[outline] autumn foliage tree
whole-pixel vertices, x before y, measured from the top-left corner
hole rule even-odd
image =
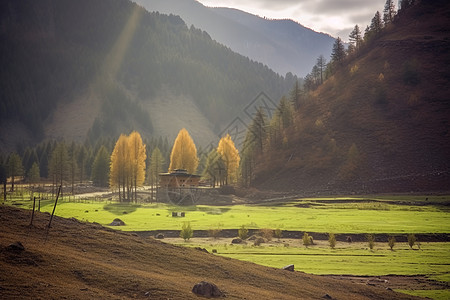
[[[110,187],[119,189],[119,201],[136,199],[136,194],[137,186],[141,186],[144,182],[145,176],[145,163],[146,155],[145,146],[142,141],[140,134],[136,132],[133,132],[128,136],[122,134],[117,141],[111,156],[110,171]]]
[[[226,175],[225,180],[225,184],[234,183],[237,179],[240,159],[239,152],[236,147],[229,134],[226,135],[226,136],[220,139],[218,146],[217,151],[220,155],[224,163]]]
[[[130,151],[130,164],[131,186],[134,190],[134,199],[137,199],[137,187],[142,186],[145,180],[146,156],[146,148],[139,133],[137,131],[133,131],[128,138],[128,147]]]
[[[194,174],[197,169],[199,161],[197,154],[197,150],[194,142],[187,130],[184,128],[180,130],[174,142],[170,158],[169,172],[178,169],[186,169],[189,173]]]

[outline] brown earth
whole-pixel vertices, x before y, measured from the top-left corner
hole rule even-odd
[[[385,289],[385,287],[354,283],[350,281],[276,269],[222,257],[196,250],[163,243],[150,238],[143,238],[134,234],[118,232],[93,223],[82,223],[77,220],[54,217],[51,227],[47,235],[45,230],[51,216],[44,213],[36,213],[32,226],[29,226],[31,211],[0,205],[0,299],[84,299],[88,298],[103,299],[126,299],[130,298],[167,299],[197,299],[191,290],[195,283],[202,281],[209,281],[217,285],[229,299],[412,299],[419,299]],[[12,250],[7,247],[17,241],[22,242],[25,251]]]

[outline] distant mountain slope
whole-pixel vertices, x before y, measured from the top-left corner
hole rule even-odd
[[[0,111],[0,142],[3,148],[14,149],[17,144],[38,141],[44,138],[61,138],[83,140],[88,136],[92,141],[103,135],[112,136],[138,129],[144,136],[175,136],[181,125],[194,132],[194,139],[200,144],[208,144],[250,102],[262,91],[268,94],[276,100],[291,87],[297,78],[292,76],[286,79],[263,65],[238,54],[212,40],[206,32],[186,25],[178,16],[148,12],[134,3],[126,0],[83,0],[79,1],[59,0],[28,0],[24,1],[2,0],[0,4]],[[149,117],[159,113],[154,111],[156,106],[170,113],[162,118]]]
[[[350,58],[342,68],[300,104],[300,108],[296,115],[295,125],[287,133],[287,145],[282,149],[271,149],[262,160],[265,164],[259,164],[256,185],[267,188],[316,192],[341,193],[409,192],[450,191],[450,67],[450,34],[448,26],[450,22],[450,3],[446,1],[423,1],[407,10],[401,11],[395,22],[383,31],[381,36],[361,50],[357,57]]]
[[[209,8],[193,0],[184,1],[176,0],[134,0],[150,11],[159,11],[163,13],[180,15],[185,22],[208,32],[213,39],[229,47],[233,50],[256,61],[262,62],[280,74],[291,72],[300,76],[304,76],[310,71],[319,55],[324,55],[327,59],[330,54],[334,40],[331,36],[311,30],[291,20],[271,20],[256,16],[236,9],[222,8]]]

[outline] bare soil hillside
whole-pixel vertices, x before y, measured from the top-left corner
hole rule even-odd
[[[299,108],[295,116],[295,123],[287,132],[287,145],[268,152],[257,167],[255,186],[277,190],[318,191],[328,194],[361,193],[448,191],[450,187],[450,131],[450,97],[449,90],[450,74],[448,66],[450,62],[450,37],[448,27],[450,20],[450,2],[441,0],[423,0],[405,11],[400,12],[394,23],[388,25],[379,36],[363,45],[359,52],[347,58],[331,77],[299,103]]]
[[[31,212],[0,205],[0,299],[126,299],[130,298],[165,299],[194,299],[198,298],[191,291],[194,284],[203,280],[215,283],[225,294],[227,299],[414,299],[414,297],[396,293],[384,288],[346,282],[341,280],[270,268],[217,256],[202,251],[174,246],[148,238],[142,238],[132,234],[117,232],[92,223],[82,223],[74,219],[53,218],[52,226],[46,235],[46,227],[51,217],[47,214],[37,213],[32,226],[29,227]],[[21,242],[26,250],[15,250],[8,246],[17,241]]]

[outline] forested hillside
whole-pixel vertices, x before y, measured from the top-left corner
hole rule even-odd
[[[127,0],[51,0],[23,1],[1,0],[0,5],[0,66],[0,141],[3,150],[13,150],[20,144],[37,142],[46,137],[72,139],[83,141],[87,136],[92,142],[101,136],[113,136],[136,129],[146,136],[174,136],[181,127],[172,128],[171,124],[179,119],[189,121],[195,134],[206,139],[216,134],[236,116],[259,92],[264,91],[276,100],[291,87],[297,78],[291,76],[288,81],[260,63],[254,62],[213,41],[207,33],[193,27],[188,28],[180,17],[149,12]],[[157,107],[165,114],[162,119],[153,108]]]
[[[193,0],[132,0],[142,5],[150,11],[158,11],[163,13],[179,15],[188,25],[192,24],[196,27],[208,32],[213,39],[229,47],[235,51],[254,60],[264,63],[277,72],[283,75],[289,72],[303,77],[312,67],[316,58],[320,55],[329,56],[334,38],[326,34],[316,32],[291,20],[275,20],[267,19],[263,16],[256,16],[239,10],[227,8],[207,7]]]
[[[267,123],[264,142],[250,157],[255,165],[247,170],[255,175],[251,183],[256,186],[275,189],[330,193],[351,193],[448,191],[450,187],[450,68],[450,37],[448,25],[450,21],[450,5],[448,1],[424,1],[403,1],[403,8],[391,19],[376,14],[363,39],[361,31],[353,41],[353,48],[347,52],[340,43],[335,43],[331,61],[324,72],[325,82],[320,83],[321,74],[317,69],[307,76],[307,83],[303,89],[294,89],[288,97],[292,102],[294,110],[292,117],[285,117],[281,105],[277,119],[267,120],[260,116],[255,117],[253,126]],[[250,158],[243,156],[244,161]]]

